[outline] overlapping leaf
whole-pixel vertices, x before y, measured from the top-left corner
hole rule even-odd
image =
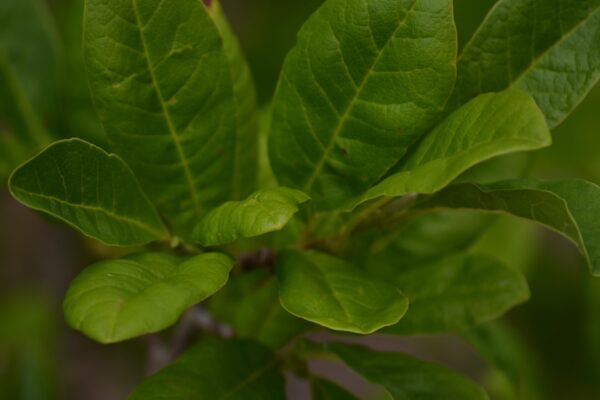
[[[600,77],[600,0],[499,0],[473,38],[466,46],[458,62],[458,79],[453,103],[461,104],[481,93],[499,91],[508,88],[519,88],[532,95],[545,115],[550,127],[555,127],[575,108]]]
[[[432,193],[441,189],[470,167],[495,156],[512,152],[537,149],[549,145],[552,140],[543,116],[530,96],[520,91],[509,90],[500,93],[482,95],[474,99],[451,115],[431,132],[427,136],[401,164],[398,172],[390,176],[372,188],[363,196],[362,201],[384,196],[401,196],[410,193]]]
[[[191,233],[190,223],[208,208],[216,206],[244,189],[240,185],[240,180],[247,180],[249,164],[244,157],[253,153],[248,149],[238,148],[247,142],[237,136],[248,135],[250,122],[241,118],[251,118],[242,90],[250,90],[251,86],[245,84],[247,77],[238,76],[239,66],[232,67],[233,55],[232,44],[224,44],[218,28],[201,0],[88,0],[85,15],[84,53],[94,102],[109,138],[118,154],[122,155],[135,172],[150,196],[173,223],[180,234],[186,236]]]
[[[318,379],[314,378],[316,379],[311,379],[311,400],[356,400],[357,398],[352,394],[330,381],[323,379]]]
[[[210,14],[213,18],[223,40],[224,51],[229,63],[233,86],[233,95],[237,112],[233,116],[237,123],[234,155],[235,165],[235,172],[233,178],[233,187],[231,197],[235,199],[242,199],[256,189],[258,176],[257,172],[258,162],[258,141],[259,125],[255,89],[251,72],[237,39],[231,29],[218,0],[207,3]]]
[[[99,262],[85,269],[71,284],[67,292],[63,306],[66,320],[71,327],[102,343],[113,343],[141,335],[159,331],[173,324],[187,308],[203,300],[218,291],[227,281],[233,262],[229,257],[219,253],[206,253],[184,260],[180,260],[165,253],[139,253],[122,259]]]
[[[45,212],[66,222],[86,235],[110,245],[134,245],[147,243],[154,240],[167,240],[169,234],[153,206],[140,187],[134,175],[125,163],[116,155],[107,153],[98,147],[78,139],[69,139],[52,144],[34,158],[16,169],[10,177],[9,185],[12,195],[20,202],[31,208]]]
[[[256,192],[243,201],[234,201],[228,202],[211,211],[202,218],[194,230],[193,238],[203,246],[212,246],[230,243],[241,237],[247,238],[256,236],[282,229],[298,210],[298,205],[309,200],[308,196],[297,190],[280,187],[271,189],[263,189]]]
[[[171,365],[152,376],[138,387],[129,398],[135,400],[225,399],[240,400],[285,400],[285,394],[283,377],[277,368],[277,357],[267,349],[253,342],[240,340],[207,339],[187,351]]]
[[[289,251],[278,255],[276,268],[277,275],[280,285],[280,302],[286,310],[299,317],[332,329],[365,334],[371,333],[383,327],[397,323],[405,313],[408,307],[408,301],[405,295],[394,285],[375,279],[360,269],[345,261],[323,253]]]
[[[380,385],[386,389],[392,399],[401,400],[409,399],[430,400],[484,400],[489,399],[483,389],[466,378],[450,370],[434,364],[417,360],[408,356],[399,353],[383,352],[374,352],[364,347],[340,344],[331,344],[325,349],[338,357],[351,368],[371,382]]]
[[[505,265],[491,257],[477,254],[459,253],[403,271],[400,259],[398,263],[398,272],[394,281],[409,298],[410,307],[404,318],[396,325],[386,328],[386,332],[401,334],[416,334],[461,331],[500,316],[516,305],[525,301],[530,297],[527,283],[520,271]]]
[[[308,20],[298,35],[298,43],[286,59],[274,100],[270,140],[270,157],[274,172],[282,185],[298,188],[312,196],[317,209],[331,209],[360,194],[382,177],[405,153],[409,145],[435,123],[453,87],[455,76],[456,34],[452,15],[452,0],[329,0]]]
[[[600,218],[600,188],[595,184],[579,180],[552,181],[512,180],[487,185],[461,184],[451,186],[422,203],[421,207],[467,208],[486,211],[506,213],[537,222],[559,232],[577,245],[584,256],[594,275],[600,275],[600,226],[596,223]]]

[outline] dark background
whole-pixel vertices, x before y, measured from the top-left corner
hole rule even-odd
[[[85,240],[66,227],[54,223],[18,205],[0,187],[0,398],[20,400],[54,399],[101,400],[124,398],[145,375],[146,351],[141,341],[133,340],[119,345],[101,346],[68,329],[63,321],[60,304],[68,282],[85,266],[97,259],[112,255],[111,250]],[[513,310],[504,320],[513,328],[517,342],[522,346],[523,367],[528,373],[526,385],[542,399],[586,400],[600,398],[600,280],[593,280],[574,247],[554,234],[518,224],[518,229],[525,229],[527,241],[517,248],[507,250],[515,253],[530,282],[532,298],[528,303]],[[294,42],[296,32],[303,22],[320,4],[320,0],[221,0],[240,39],[253,71],[261,104],[267,103],[273,91],[284,56]],[[526,163],[531,173],[545,178],[578,177],[600,184],[600,86],[596,88],[571,117],[554,132],[554,146],[519,160]],[[80,50],[82,0],[55,0],[48,2],[64,44],[63,74],[57,101],[60,116],[51,123],[57,137],[79,136],[101,140],[101,130],[90,108]],[[497,399],[511,399],[499,377],[489,370],[471,347],[457,335],[394,340],[387,338],[370,339],[372,345],[380,348],[401,350],[454,367],[486,384]],[[465,43],[492,4],[493,0],[455,0],[455,10],[461,47]],[[305,389],[297,382],[289,389],[299,395]],[[332,375],[340,373],[322,365],[317,367]]]

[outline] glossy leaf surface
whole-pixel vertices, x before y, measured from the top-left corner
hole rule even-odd
[[[243,201],[236,201],[228,202],[211,211],[202,218],[194,230],[193,238],[203,246],[212,246],[226,244],[234,241],[239,238],[249,238],[282,229],[298,210],[298,205],[309,200],[308,196],[296,190],[280,187],[271,189],[263,189],[256,192]]]
[[[514,180],[485,185],[469,184],[460,184],[451,186],[422,203],[421,207],[433,207],[466,208],[485,211],[506,213],[537,222],[562,234],[576,244],[588,263],[593,275],[600,275],[600,226],[596,223],[600,218],[600,187],[590,182],[575,180],[552,181]]]
[[[298,188],[312,196],[317,209],[331,209],[360,194],[384,175],[405,153],[409,145],[435,123],[452,90],[455,78],[456,34],[452,14],[452,0],[329,0],[311,16],[298,35],[298,42],[285,61],[274,100],[270,139],[270,155],[272,167],[281,185]]]
[[[382,196],[400,196],[412,193],[433,193],[447,185],[470,167],[495,156],[513,152],[538,149],[550,145],[551,137],[543,116],[530,96],[522,92],[513,90],[494,94],[481,95],[457,110],[431,132],[427,136],[401,164],[398,172],[385,179],[367,192],[361,200],[364,201]]]
[[[66,320],[71,327],[102,343],[114,343],[144,334],[160,331],[173,324],[186,309],[210,296],[220,289],[227,281],[233,262],[229,257],[219,253],[205,253],[183,260],[164,253],[139,253],[122,259],[99,262],[85,269],[71,284],[67,292],[63,305]]]
[[[454,400],[484,400],[488,398],[483,389],[466,378],[450,370],[432,363],[424,362],[399,353],[383,352],[375,352],[364,347],[340,344],[332,344],[326,347],[331,352],[337,356],[352,369],[374,384],[380,385],[386,389],[392,399],[403,400],[437,400],[441,399]]]
[[[277,368],[277,359],[275,355],[262,346],[250,341],[238,340],[206,339],[187,351],[172,364],[149,378],[137,388],[129,398],[133,400],[223,399],[240,400],[285,400],[285,394],[283,377]]]
[[[299,317],[316,323],[331,329],[364,334],[371,333],[383,327],[397,323],[405,313],[408,307],[408,301],[405,295],[394,285],[374,279],[362,270],[345,261],[323,253],[288,251],[277,256],[276,270],[280,285],[280,302],[286,310]]]
[[[49,214],[64,221],[86,235],[109,245],[134,245],[147,243],[154,240],[167,240],[169,235],[156,210],[144,193],[132,172],[124,162],[116,155],[107,153],[98,147],[78,139],[69,139],[52,144],[35,157],[15,170],[10,178],[9,185],[12,195],[19,201],[29,207]]]
[[[513,88],[521,89],[532,95],[544,114],[551,129],[559,124],[579,103],[600,77],[600,0],[499,0],[470,42],[466,46],[458,60],[458,77],[454,101],[460,104],[479,94]]]

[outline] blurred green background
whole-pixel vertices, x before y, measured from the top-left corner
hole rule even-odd
[[[374,338],[378,345],[407,351],[454,367],[486,384],[494,399],[540,399],[591,400],[600,398],[600,281],[591,277],[574,247],[556,235],[512,220],[501,220],[486,245],[511,256],[510,260],[525,271],[531,286],[532,298],[528,303],[513,310],[491,329],[487,326],[468,335],[486,357],[479,356],[465,339],[454,335],[396,340]],[[16,204],[8,195],[3,185],[0,189],[0,399],[28,400],[47,399],[73,399],[100,400],[124,398],[145,374],[145,349],[139,340],[116,345],[101,346],[68,329],[63,321],[60,303],[68,283],[84,265],[106,256],[109,250],[82,239],[68,228],[55,224]],[[103,144],[102,131],[91,106],[81,56],[81,17],[84,0],[52,0],[41,4],[49,9],[60,50],[48,109],[41,119],[55,137],[77,136]],[[303,21],[321,4],[320,0],[222,0],[223,6],[240,38],[254,74],[261,104],[267,104],[275,86],[283,58],[294,42],[296,33]],[[507,157],[490,165],[500,171],[524,170],[541,178],[579,177],[600,184],[600,86],[597,86],[571,117],[554,132],[554,144],[551,148],[531,154]],[[464,45],[494,2],[490,0],[455,0],[455,9],[460,45]],[[0,4],[0,33],[7,17]],[[516,388],[508,382],[519,382]]]

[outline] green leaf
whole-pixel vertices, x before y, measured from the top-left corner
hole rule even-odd
[[[208,209],[231,198],[238,189],[239,174],[246,178],[247,163],[237,158],[245,153],[236,146],[246,142],[237,140],[246,121],[240,119],[247,114],[239,96],[242,84],[232,81],[238,67],[231,65],[230,45],[224,45],[219,30],[202,1],[194,0],[87,0],[85,16],[84,53],[94,103],[107,134],[117,153],[123,157],[136,173],[142,185],[161,210],[173,223],[179,234],[186,236],[191,233],[191,223]]]
[[[168,240],[169,234],[153,206],[140,187],[134,175],[125,163],[116,155],[107,153],[98,147],[78,139],[69,139],[56,142],[48,147],[35,157],[15,170],[9,180],[10,191],[15,198],[28,207],[45,212],[64,221],[86,235],[107,244],[120,246],[144,244],[154,240]]]
[[[284,379],[277,369],[277,356],[265,348],[253,342],[242,340],[207,339],[187,351],[171,365],[152,376],[138,387],[130,397],[130,400],[160,400],[209,399],[256,400],[285,400]]]
[[[380,179],[406,152],[408,147],[437,121],[453,87],[455,79],[456,35],[450,0],[328,0],[306,23],[298,35],[298,43],[286,58],[274,100],[269,149],[273,169],[281,185],[299,188],[313,197],[316,209],[332,209],[359,195]]]
[[[227,21],[219,1],[215,0],[210,2],[208,9],[210,14],[213,18],[223,40],[224,51],[229,63],[231,76],[233,84],[233,94],[237,111],[234,115],[237,126],[237,136],[235,144],[235,173],[233,177],[234,184],[231,197],[235,199],[242,199],[250,194],[256,189],[258,181],[258,140],[259,126],[256,94],[252,75],[241,48]]]
[[[163,253],[138,253],[122,259],[99,262],[85,269],[71,284],[67,292],[63,305],[66,321],[73,328],[81,331],[92,339],[102,343],[114,343],[145,334],[159,331],[172,325],[187,308],[207,298],[219,290],[226,282],[233,263],[229,257],[220,253],[206,253],[182,260]]]
[[[394,326],[386,328],[385,332],[405,335],[438,333],[443,332],[463,331],[480,323],[497,318],[516,305],[525,301],[530,297],[527,282],[519,270],[507,266],[491,257],[479,254],[458,253],[405,270],[399,265],[396,277],[393,282],[409,297],[410,308],[402,320]]]
[[[277,255],[276,270],[280,285],[280,298],[282,306],[292,314],[331,329],[364,334],[371,333],[383,327],[397,323],[404,315],[408,307],[408,300],[397,287],[384,281],[375,280],[362,270],[342,260],[329,255],[312,251],[304,252],[288,251]]]
[[[399,353],[383,352],[374,352],[364,347],[341,344],[329,344],[326,349],[338,357],[353,370],[371,382],[383,386],[393,399],[402,400],[408,399],[413,400],[484,400],[488,398],[482,388],[464,377],[452,371],[432,363],[420,361]]]
[[[194,230],[193,239],[204,246],[214,246],[230,243],[241,237],[246,238],[257,236],[282,229],[298,210],[298,205],[310,199],[302,192],[292,189],[280,187],[271,189],[262,189],[249,196],[246,200],[228,202],[211,211],[202,218]]]
[[[47,144],[49,137],[40,121],[54,104],[54,96],[59,50],[58,36],[51,16],[44,2],[33,0],[2,0],[0,7],[0,74],[0,121],[9,126],[16,135],[32,146]]]
[[[600,187],[590,182],[575,180],[549,181],[521,180],[512,180],[487,185],[461,184],[451,186],[421,203],[420,207],[466,208],[497,213],[506,213],[537,222],[556,231],[575,243],[586,259],[593,275],[600,276],[600,227],[597,223],[600,218]]]
[[[501,390],[504,396],[497,395],[498,399],[519,399],[538,400],[545,397],[541,395],[540,386],[539,365],[530,347],[510,325],[498,321],[493,323],[484,325],[465,333],[466,338],[486,362],[490,368],[487,379],[490,387],[489,391],[492,396]]]
[[[233,321],[233,327],[239,337],[253,339],[273,349],[279,349],[301,333],[309,329],[311,325],[287,312],[280,304],[278,293],[278,284],[276,278],[271,278],[256,287],[243,298],[236,308]]]
[[[499,0],[471,40],[465,47],[458,61],[458,79],[454,97],[455,103],[460,104],[481,93],[499,91],[508,88],[518,88],[532,95],[545,115],[549,126],[553,128],[563,121],[600,78],[600,0]]]
[[[358,398],[352,394],[331,381],[323,379],[315,379],[310,380],[311,386],[311,400],[355,400]]]
[[[401,196],[411,193],[433,193],[443,188],[469,168],[487,159],[512,152],[537,149],[550,145],[551,137],[543,116],[530,96],[522,92],[511,90],[500,93],[481,95],[450,115],[447,119],[430,132],[409,156],[401,163],[399,171],[375,186],[364,195],[361,202],[383,196]]]

